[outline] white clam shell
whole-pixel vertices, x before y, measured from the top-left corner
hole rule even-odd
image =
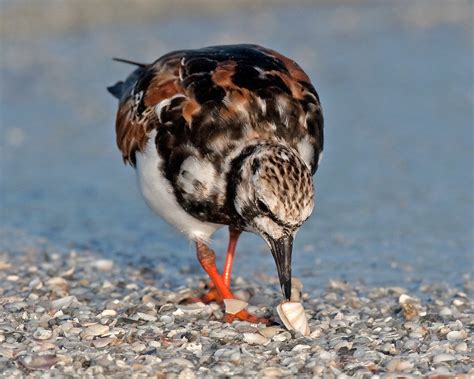
[[[236,314],[244,309],[248,306],[248,303],[244,301],[236,299],[224,299],[225,308],[225,312],[229,314]]]
[[[277,306],[277,312],[280,318],[285,326],[288,330],[294,330],[299,332],[305,336],[307,336],[311,333],[309,327],[304,309],[301,303],[295,302],[289,301],[291,302],[283,302]]]
[[[243,337],[244,341],[250,344],[259,344],[263,345],[269,343],[270,341],[269,339],[260,334],[256,333],[243,333]]]

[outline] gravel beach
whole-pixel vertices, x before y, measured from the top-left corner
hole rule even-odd
[[[159,288],[152,267],[125,267],[99,257],[90,252],[47,253],[33,250],[20,254],[0,253],[0,371],[3,377],[55,377],[62,376],[191,378],[236,376],[245,377],[356,377],[458,374],[458,378],[473,375],[473,303],[469,296],[474,284],[466,278],[463,290],[441,285],[422,285],[415,295],[401,288],[369,288],[331,280],[325,289],[316,293],[302,293],[311,332],[309,337],[285,330],[274,310],[280,299],[276,277],[236,278],[234,284],[235,291],[250,303],[249,309],[257,315],[271,318],[276,325],[269,327],[236,321],[231,324],[221,323],[222,309],[218,304],[185,304],[185,299],[204,292],[205,280],[192,277],[185,287],[172,289]]]

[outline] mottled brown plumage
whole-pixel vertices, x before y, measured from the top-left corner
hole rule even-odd
[[[186,50],[166,54],[153,63],[144,67],[134,90],[123,94],[117,117],[117,142],[125,160],[134,165],[136,151],[142,151],[147,140],[147,134],[151,129],[164,127],[181,128],[184,137],[200,140],[205,139],[207,143],[200,145],[202,155],[210,152],[225,155],[227,147],[215,150],[216,140],[224,134],[233,137],[244,137],[249,140],[256,139],[283,139],[296,149],[299,142],[305,138],[314,149],[316,159],[311,164],[312,172],[317,168],[317,157],[323,146],[322,115],[318,96],[308,77],[294,61],[274,51],[253,45],[239,45],[231,48],[214,47],[195,50]],[[169,154],[177,145],[174,140],[163,136],[161,141]],[[161,102],[172,99],[162,110],[160,119],[156,114],[154,107]]]

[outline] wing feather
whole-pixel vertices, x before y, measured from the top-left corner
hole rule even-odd
[[[228,45],[173,52],[162,57],[152,64],[143,67],[137,82],[122,99],[117,115],[117,142],[125,161],[135,165],[135,153],[144,149],[150,130],[157,129],[157,147],[160,153],[170,165],[175,165],[186,145],[191,145],[203,154],[225,155],[232,146],[233,140],[267,139],[285,141],[303,154],[313,172],[317,169],[319,155],[323,148],[323,117],[318,95],[306,73],[292,60],[273,50],[254,45]],[[224,138],[227,143],[216,143],[218,138]]]

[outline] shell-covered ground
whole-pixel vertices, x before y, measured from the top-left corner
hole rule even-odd
[[[172,290],[156,286],[154,268],[136,266],[124,267],[85,251],[62,254],[32,249],[18,256],[2,253],[0,263],[0,366],[3,377],[40,376],[148,377],[186,378],[238,376],[243,377],[325,377],[329,378],[418,375],[473,374],[473,348],[474,306],[469,296],[474,284],[466,279],[463,290],[441,285],[424,285],[414,295],[399,287],[372,288],[331,280],[325,289],[312,293],[303,292],[303,302],[309,322],[311,334],[307,336],[285,330],[274,310],[280,299],[276,278],[263,275],[250,281],[239,277],[234,280],[234,290],[249,301],[249,310],[273,321],[274,325],[268,327],[238,321],[228,324],[222,322],[223,310],[218,304],[188,303],[184,300],[204,292],[205,282],[194,277],[183,287]]]
[[[308,377],[456,375],[474,375],[472,282],[473,254],[473,144],[472,1],[419,0],[415,1],[330,0],[202,0],[92,0],[44,1],[2,0],[0,10],[0,377],[228,377]],[[317,204],[315,213],[300,229],[294,245],[293,272],[305,284],[303,302],[312,332],[308,338],[279,328],[267,329],[242,322],[223,324],[220,305],[185,305],[184,299],[204,292],[205,281],[191,244],[148,210],[137,190],[134,170],[123,165],[115,141],[116,101],[105,88],[126,76],[132,68],[110,60],[114,56],[149,62],[172,50],[241,42],[262,44],[295,59],[311,77],[319,94],[325,115],[325,154],[315,178]],[[233,289],[248,300],[252,311],[281,325],[274,309],[281,299],[274,262],[264,243],[244,233],[237,249]],[[228,238],[224,230],[214,237],[213,246],[221,264]]]

